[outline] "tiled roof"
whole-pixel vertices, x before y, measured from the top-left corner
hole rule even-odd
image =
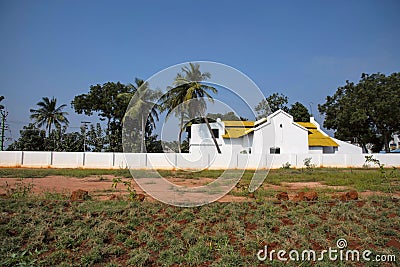
[[[308,142],[309,146],[314,147],[337,147],[339,146],[333,139],[328,136],[324,135],[322,132],[318,131],[317,127],[313,123],[307,122],[295,122],[298,124],[308,129]]]
[[[225,134],[221,136],[224,138],[239,138],[248,134],[254,131],[254,121],[223,121],[225,125]]]
[[[254,125],[254,121],[223,121],[225,125],[225,127],[253,127]]]

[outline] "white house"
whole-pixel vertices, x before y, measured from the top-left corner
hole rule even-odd
[[[392,139],[389,145],[391,150],[393,150],[400,149],[400,135],[398,134],[394,134],[392,135],[393,141]]]
[[[311,153],[320,154],[324,153],[337,154],[361,154],[362,150],[360,147],[341,141],[331,137],[321,130],[320,125],[311,117],[309,122],[294,122],[293,117],[280,109],[266,118],[256,121],[222,121],[219,119],[210,125],[222,153],[246,153],[269,154],[304,154]],[[215,153],[215,144],[205,123],[191,125],[189,139],[189,153],[195,153],[210,152]]]

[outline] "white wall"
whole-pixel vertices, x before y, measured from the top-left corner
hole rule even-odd
[[[1,151],[0,154],[0,159],[1,167],[6,167],[10,166],[15,167],[20,167],[22,164],[23,151]]]
[[[293,118],[287,114],[282,112],[277,114],[276,116],[271,119],[274,120],[275,128],[275,141],[277,146],[281,148],[281,154],[298,153],[308,153],[308,130],[293,122]]]
[[[222,154],[226,155],[239,153],[244,150],[248,151],[251,147],[252,141],[252,136],[245,136],[241,138],[224,138],[221,136],[225,134],[225,127],[224,122],[217,122],[213,123],[210,123],[211,129],[219,129],[219,135],[216,139],[219,146]],[[193,124],[191,127],[191,135],[189,151],[191,153],[216,153],[216,148],[213,140],[206,124]]]
[[[33,151],[24,151],[23,154],[22,159],[21,166],[32,167],[50,167],[52,163],[52,154],[51,152]]]
[[[254,153],[260,153],[269,154],[271,147],[280,147],[280,154],[303,153],[308,153],[308,130],[305,128],[293,122],[293,117],[283,111],[279,111],[272,114],[267,118],[267,122],[256,128],[254,132],[253,147]]]
[[[257,154],[268,154],[269,152],[270,147],[276,147],[275,140],[275,131],[273,125],[271,125],[271,122],[267,122],[262,125],[256,128],[253,135],[252,153]]]
[[[312,154],[323,154],[323,147],[309,147],[309,153]]]
[[[215,153],[215,148],[213,153],[207,153],[203,154],[197,153],[190,154],[162,153],[125,153],[77,152],[56,152],[0,151],[0,167],[23,167],[46,168],[83,168],[122,169],[128,167],[134,169],[194,169],[213,169],[242,168],[255,169],[259,166],[261,168],[279,168],[288,162],[292,167],[303,168],[305,158],[311,158],[311,163],[318,167],[356,167],[361,168],[365,163],[365,154],[287,154],[265,155],[253,153],[251,154],[230,154],[230,156]],[[400,154],[373,154],[373,157],[378,160],[387,167],[400,167]],[[371,164],[370,167],[378,167]]]
[[[250,133],[252,134],[244,136],[240,138],[227,138],[223,139],[224,144],[221,148],[221,153],[226,155],[231,154],[238,154],[242,152],[242,151],[246,151],[247,155],[249,153],[249,149],[251,150],[251,144],[249,140],[250,135],[252,136],[254,134]]]
[[[191,146],[191,150],[192,149],[196,150],[198,146],[199,145],[205,142],[208,143],[213,143],[213,141],[209,130],[206,124],[202,123],[203,124],[193,124],[191,127],[191,133],[190,144],[193,145],[193,148]],[[211,130],[212,129],[218,129],[219,131],[219,136],[220,137],[216,138],[219,145],[223,145],[223,140],[222,136],[224,133],[224,124],[221,122],[217,122],[213,123],[210,123]]]
[[[362,148],[352,144],[330,137],[339,145],[337,153],[335,154],[361,154],[362,152]]]
[[[84,166],[84,162],[83,153],[79,152],[52,152],[52,159],[51,166],[55,166],[58,168],[80,168]]]

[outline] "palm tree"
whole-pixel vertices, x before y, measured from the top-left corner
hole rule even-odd
[[[43,97],[41,101],[36,104],[41,108],[37,109],[30,109],[31,113],[30,118],[35,120],[38,127],[41,127],[45,125],[48,132],[48,136],[50,136],[52,125],[58,128],[61,128],[61,124],[69,125],[68,119],[66,118],[67,112],[61,110],[66,107],[66,103],[56,108],[57,100],[54,96],[51,100],[47,97]]]
[[[4,101],[4,96],[0,96],[0,103],[3,99]],[[4,106],[2,105],[0,105],[0,110],[4,109]]]
[[[145,142],[146,126],[150,125],[151,127],[155,127],[155,121],[159,119],[158,116],[158,111],[160,108],[156,101],[161,97],[161,92],[157,90],[153,90],[149,88],[148,83],[140,79],[136,78],[135,81],[135,85],[131,85],[133,88],[132,93],[123,93],[118,95],[118,97],[130,98],[134,97],[133,102],[132,100],[133,105],[129,107],[129,109],[127,112],[128,116],[132,118],[139,118],[140,122],[141,133],[140,148],[140,152],[143,153],[145,146]]]
[[[211,77],[211,74],[207,72],[202,73],[200,70],[200,65],[198,64],[189,63],[189,66],[182,67],[182,73],[178,73],[175,79],[174,84],[175,87],[170,89],[161,99],[164,109],[168,110],[167,117],[174,111],[176,115],[180,117],[180,129],[178,139],[178,144],[179,154],[181,151],[180,146],[182,133],[184,129],[184,118],[187,114],[191,120],[195,115],[199,115],[206,123],[218,152],[221,153],[221,152],[211,128],[208,120],[205,114],[206,108],[206,103],[203,99],[207,98],[211,102],[213,102],[213,98],[208,91],[217,94],[217,89],[211,86],[201,83],[201,81],[205,81]]]

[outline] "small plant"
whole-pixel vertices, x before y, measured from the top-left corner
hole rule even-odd
[[[306,170],[311,171],[312,171],[312,170],[315,166],[316,165],[311,163],[312,157],[307,157],[309,158],[305,158],[303,162],[305,167],[306,167]]]
[[[397,173],[397,168],[393,166],[392,169],[389,174],[389,177],[393,177],[391,178],[396,177]]]
[[[290,169],[291,168],[291,164],[288,162],[287,162],[283,164],[282,165],[281,169]]]
[[[35,250],[34,252],[33,252],[26,250],[16,253],[12,253],[10,257],[2,262],[0,262],[1,266],[34,266],[38,264],[38,261],[37,256],[41,254],[44,251],[40,251],[36,249]]]
[[[6,192],[6,196],[12,198],[25,198],[29,196],[32,190],[33,186],[33,184],[31,183],[26,184],[22,182],[22,179],[21,182],[16,183],[15,186],[16,187],[11,187],[6,180],[5,185],[2,186],[3,188]]]
[[[98,179],[98,181],[107,181],[108,179],[104,177],[101,175],[100,175]]]
[[[372,154],[371,156],[365,156],[366,160],[365,163],[372,163],[376,165],[378,165],[379,169],[380,172],[383,177],[387,180],[388,180],[388,177],[386,169],[384,167],[385,165],[381,163],[380,162],[378,159],[374,159]],[[396,169],[394,166],[392,170],[390,173],[390,177],[394,177],[396,173]],[[392,187],[390,182],[388,182],[388,188],[390,193],[392,193],[393,192]]]
[[[365,159],[365,164],[372,163],[376,165],[378,165],[379,169],[382,175],[386,176],[386,172],[384,168],[384,164],[381,164],[379,160],[378,159],[374,159],[373,156],[374,155],[369,155],[371,156],[365,156],[366,160]]]
[[[119,183],[122,183],[127,189],[129,193],[129,199],[132,201],[136,200],[138,197],[136,190],[132,187],[132,185],[131,181],[122,180],[122,178],[114,178],[113,181],[112,188],[116,189]]]

